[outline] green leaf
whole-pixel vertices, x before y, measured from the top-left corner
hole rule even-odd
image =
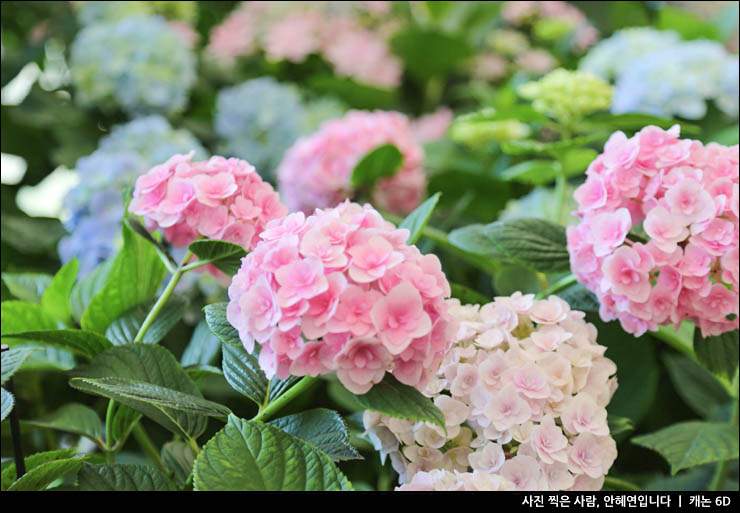
[[[470,55],[472,51],[465,39],[431,29],[411,28],[399,32],[391,41],[391,47],[394,53],[404,61],[404,67],[417,77],[424,80],[437,75],[443,75],[451,71],[465,58]]]
[[[575,148],[568,151],[563,155],[562,162],[562,167],[564,175],[567,177],[578,175],[584,172],[599,153],[595,150],[588,148]]]
[[[589,290],[581,283],[577,283],[557,293],[558,297],[566,301],[572,309],[587,312],[598,312],[600,307],[598,299],[594,293]]]
[[[96,394],[114,398],[159,423],[176,434],[189,436],[196,439],[206,429],[206,419],[202,416],[211,413],[225,414],[227,408],[204,400],[196,385],[182,368],[169,350],[157,345],[140,343],[115,347],[97,355],[88,366],[79,369],[75,374],[81,377],[72,380],[71,385]]]
[[[533,293],[538,293],[541,289],[541,285],[536,273],[529,268],[514,264],[506,264],[499,267],[493,278],[493,285],[497,295],[504,296],[508,296],[518,291],[524,294]]]
[[[12,410],[15,403],[14,396],[3,388],[0,388],[1,396],[1,414],[0,421],[4,420],[9,414]]]
[[[66,322],[71,317],[70,297],[79,269],[79,264],[76,258],[73,258],[57,272],[50,284],[45,290],[42,297],[41,302],[44,309],[58,319]]]
[[[81,319],[85,310],[93,297],[102,289],[113,266],[115,259],[111,258],[100,264],[86,276],[76,283],[72,290],[70,297],[70,304],[73,316],[78,321]]]
[[[11,485],[9,486],[8,491],[37,491],[44,490],[52,483],[58,479],[74,473],[77,473],[82,466],[84,458],[73,458],[53,461],[43,464],[29,471]]]
[[[96,412],[90,408],[80,403],[71,403],[63,406],[54,412],[37,419],[23,422],[26,424],[38,427],[54,429],[77,434],[96,440],[102,441],[104,437],[103,427],[102,422]]]
[[[720,335],[703,338],[700,329],[694,330],[694,350],[699,361],[703,365],[710,371],[724,377],[732,380],[738,365],[739,351],[739,335],[738,330],[727,332]]]
[[[608,113],[598,113],[589,117],[588,122],[591,125],[607,128],[611,130],[632,130],[637,131],[649,125],[653,125],[663,129],[668,129],[676,124],[680,124],[680,130],[683,135],[700,135],[701,129],[699,126],[668,118],[663,118],[646,114],[638,113],[612,114]]]
[[[114,411],[111,429],[114,443],[124,443],[131,431],[142,416],[139,412],[125,405],[118,403],[114,403]]]
[[[226,317],[227,302],[220,303],[213,303],[205,306],[204,309],[206,323],[209,329],[222,343],[234,346],[240,346],[242,344],[237,331],[228,321]]]
[[[406,244],[411,245],[416,243],[420,236],[440,198],[442,192],[438,192],[425,201],[405,218],[397,227],[407,229],[411,232]]]
[[[691,14],[689,11],[669,6],[663,6],[658,13],[657,28],[661,30],[672,30],[679,33],[683,39],[687,40],[700,39],[710,39],[719,40],[719,32],[718,27],[710,23],[706,22]]]
[[[82,316],[81,325],[83,329],[103,334],[111,323],[130,309],[143,302],[150,300],[157,291],[166,273],[166,269],[152,246],[145,240],[134,233],[128,226],[123,224],[123,248],[116,257],[103,287],[90,301]]]
[[[629,432],[634,430],[634,426],[631,420],[628,418],[609,415],[607,420],[608,420],[609,431],[611,436],[613,437],[620,434]]]
[[[384,178],[393,176],[400,168],[403,162],[403,156],[396,146],[392,144],[383,144],[365,154],[355,166],[351,176],[351,186],[354,188],[364,187],[368,190],[372,190],[378,180]]]
[[[139,221],[132,217],[126,217],[124,221],[131,229],[151,244],[152,244],[164,264],[170,272],[174,272],[178,264],[168,252],[165,246],[159,241],[155,239],[152,235]]]
[[[149,466],[126,464],[102,465],[93,465],[85,463],[79,474],[79,485],[81,491],[175,491],[176,487],[170,478],[163,472],[157,468]]]
[[[221,342],[209,329],[206,321],[200,321],[197,325],[185,350],[181,358],[181,363],[184,366],[201,365],[208,365],[213,364],[221,350]]]
[[[205,379],[206,377],[213,376],[223,376],[223,373],[221,369],[217,367],[206,365],[194,365],[192,366],[184,366],[184,369],[188,375],[196,384],[200,385],[201,380]]]
[[[71,458],[76,452],[76,448],[70,448],[38,453],[25,457],[24,461],[27,473],[40,466],[51,461],[64,460]],[[7,467],[2,470],[1,480],[2,484],[1,487],[4,492],[11,484],[17,480],[17,475],[14,461]]]
[[[40,303],[42,295],[44,291],[52,281],[52,276],[47,274],[37,273],[2,273],[2,280],[8,288],[11,294],[20,300],[36,303]]]
[[[450,283],[451,291],[451,297],[459,299],[462,304],[474,304],[483,305],[492,301],[492,299],[467,286],[456,283]]]
[[[3,338],[7,337],[19,340],[25,340],[66,350],[89,359],[106,350],[114,346],[107,338],[92,332],[72,329],[66,329],[64,330],[55,330],[29,331],[17,333],[4,334]]]
[[[730,402],[731,398],[725,389],[717,381],[713,375],[689,358],[681,354],[665,353],[663,359],[675,389],[687,405],[704,418],[709,419],[721,412]]]
[[[692,421],[675,424],[653,433],[632,438],[632,442],[643,447],[656,451],[667,460],[671,467],[671,474],[675,475],[679,470],[705,464],[734,459],[738,458],[738,436],[737,425]]]
[[[305,442],[273,426],[256,421],[247,421],[231,415],[225,428],[220,431],[206,444],[196,460],[194,471],[194,488],[198,491],[249,491],[258,490],[281,491],[299,491],[352,490],[351,484],[327,455]]]
[[[543,142],[532,140],[515,140],[502,143],[501,150],[505,153],[511,155],[538,154],[548,155],[552,156],[556,155],[560,156],[573,149],[580,148],[589,144],[606,140],[613,128],[608,128],[609,132],[605,131],[595,131],[588,135],[576,137],[570,139],[553,142]]]
[[[417,421],[426,421],[437,425],[445,429],[445,421],[443,413],[430,399],[414,388],[403,384],[398,381],[390,374],[386,374],[383,380],[374,386],[365,394],[355,396],[359,403],[368,409],[385,415]]]
[[[34,350],[34,348],[28,347],[16,347],[3,352],[0,360],[1,374],[1,384],[4,385],[8,379],[10,379]]]
[[[334,461],[363,459],[350,443],[350,435],[344,422],[340,415],[331,409],[318,408],[283,417],[268,422],[289,434],[299,438],[328,455]]]
[[[514,181],[534,185],[545,185],[554,181],[563,169],[559,162],[551,160],[530,160],[513,166],[505,170],[498,174],[499,178],[505,181]]]
[[[184,486],[192,472],[196,456],[190,446],[183,441],[177,440],[163,444],[161,451],[161,458],[166,468],[173,473],[175,479],[180,487]]]
[[[454,230],[449,236],[449,241],[458,248],[492,259],[507,263],[517,263],[541,272],[557,272],[569,270],[569,256],[566,244],[565,229],[561,226],[537,218],[517,218],[506,221],[495,222],[488,225],[471,225]]]
[[[58,241],[67,232],[58,218],[33,217],[22,215],[4,214],[0,219],[0,237],[2,242],[26,254],[39,254],[49,252],[55,252]]]
[[[202,239],[197,240],[190,244],[189,250],[198,257],[201,262],[208,262],[212,264],[227,275],[232,276],[238,271],[241,265],[241,259],[245,256],[247,252],[242,246],[229,242],[221,240]]]
[[[112,322],[106,330],[105,335],[114,345],[123,345],[132,343],[134,339],[150,310],[152,303],[148,302],[132,308]],[[166,302],[140,342],[151,344],[160,342],[182,317],[187,309],[188,301],[181,296],[173,295]]]

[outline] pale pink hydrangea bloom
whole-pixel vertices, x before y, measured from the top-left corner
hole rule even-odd
[[[472,65],[472,73],[475,78],[481,80],[485,80],[496,81],[506,76],[509,71],[509,64],[507,60],[499,55],[494,53],[481,53],[476,56]]]
[[[518,67],[537,75],[543,75],[556,67],[557,63],[556,59],[548,52],[542,49],[531,49],[523,52],[517,56],[515,62]]]
[[[199,236],[224,240],[238,244],[249,250],[253,249],[259,240],[257,236],[270,221],[284,216],[288,212],[271,185],[263,181],[250,164],[242,160],[215,156],[204,162],[191,162],[194,151],[187,155],[175,155],[166,162],[156,166],[137,179],[129,211],[145,218],[149,231],[162,227],[165,238],[175,247],[186,247]]]
[[[247,351],[252,352],[256,341],[260,346],[259,363],[269,378],[323,374],[335,371],[346,388],[357,394],[365,393],[389,371],[401,382],[422,389],[435,373],[454,336],[456,324],[445,308],[444,300],[451,292],[436,255],[422,255],[415,246],[407,246],[408,229],[397,229],[369,205],[362,206],[347,201],[332,209],[318,210],[309,218],[300,212],[272,221],[260,235],[262,240],[242,261],[242,266],[229,287],[228,321],[236,328]]]
[[[193,48],[199,40],[200,36],[196,30],[187,22],[179,20],[172,20],[167,22],[184,44],[189,48]]]
[[[539,18],[564,20],[573,27],[574,31],[573,45],[576,50],[583,51],[595,43],[598,38],[598,31],[588,21],[584,14],[577,8],[564,1],[528,1],[510,1],[503,4],[501,15],[505,22],[511,25],[520,25],[528,21]]]
[[[598,490],[617,455],[616,445],[609,433],[606,408],[617,386],[615,364],[604,356],[605,347],[597,344],[595,327],[585,322],[583,312],[571,311],[566,302],[555,296],[535,301],[534,296],[517,293],[509,297],[499,297],[487,305],[462,305],[455,298],[447,301],[448,313],[459,322],[455,343],[446,355],[438,372],[423,391],[445,415],[446,432],[434,424],[393,418],[369,411],[364,414],[365,431],[383,459],[388,455],[399,474],[400,490]]]
[[[268,58],[274,60],[287,60],[298,63],[303,61],[310,54],[319,52],[320,46],[320,33],[323,21],[319,13],[315,11],[295,11],[269,25],[264,38],[264,49]]]
[[[679,138],[678,124],[666,131],[653,126],[646,127],[629,139],[621,132],[614,133],[605,145],[604,152],[592,162],[588,169],[586,182],[575,191],[580,224],[567,230],[571,266],[578,279],[599,297],[601,318],[606,321],[619,319],[625,330],[638,336],[661,325],[678,324],[685,319],[693,321],[706,337],[738,329],[738,145],[730,147]],[[641,226],[647,240],[633,231]]]
[[[342,118],[325,121],[315,134],[300,139],[286,153],[277,171],[279,187],[283,200],[290,209],[310,213],[316,208],[333,207],[354,194],[349,182],[354,168],[365,154],[379,146],[388,143],[394,144],[404,156],[402,166],[394,176],[379,180],[372,192],[372,198],[375,204],[382,208],[398,214],[408,214],[421,203],[426,185],[426,176],[422,168],[423,150],[415,137],[408,119],[405,115],[397,112],[373,111],[351,111]]]
[[[440,106],[435,112],[423,115],[411,121],[411,129],[416,139],[421,142],[427,142],[436,140],[444,137],[453,119],[454,115],[452,111],[446,106]]]
[[[257,50],[257,32],[262,13],[267,9],[270,2],[256,2],[242,2],[235,10],[230,13],[222,23],[214,27],[211,31],[206,51],[224,65],[230,65],[236,58],[249,56]]]

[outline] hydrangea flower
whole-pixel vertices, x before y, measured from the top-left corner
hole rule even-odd
[[[738,118],[738,96],[740,92],[737,78],[738,56],[729,54],[718,42],[698,40],[686,42],[652,52],[633,62],[632,66],[616,80],[612,109],[613,113],[640,112],[666,117],[678,116],[688,119],[702,119],[707,113],[706,101],[711,100],[730,117]]]
[[[621,132],[615,132],[606,143],[603,153],[592,162],[588,169],[586,182],[575,191],[580,224],[567,230],[571,267],[579,280],[600,298],[600,316],[606,321],[619,319],[625,330],[638,336],[661,325],[678,324],[685,319],[693,321],[705,336],[715,335],[738,328],[738,145],[730,147],[680,138],[677,125],[666,131],[653,126],[646,127],[629,139]]]
[[[197,16],[197,5],[193,2],[171,1],[143,1],[132,0],[124,2],[116,1],[94,1],[74,2],[80,6],[76,16],[81,25],[86,26],[96,23],[103,22],[119,21],[125,18],[135,16],[143,16],[160,15],[168,19],[192,23]]]
[[[572,33],[571,45],[574,49],[582,51],[595,43],[598,37],[598,31],[588,21],[584,14],[578,9],[567,2],[559,1],[510,1],[503,4],[501,14],[504,21],[509,25],[518,26],[527,23],[534,23],[535,32],[547,33],[541,29],[546,26],[551,27],[556,23],[564,25],[556,30],[558,34],[565,30]]]
[[[246,160],[254,165],[264,177],[273,179],[275,169],[283,157],[284,152],[298,139],[303,122],[304,111],[299,94],[294,87],[284,85],[269,77],[262,77],[246,81],[239,85],[223,89],[217,94],[214,122],[216,134],[223,140],[219,145],[219,153]]]
[[[407,246],[408,229],[397,229],[369,205],[362,206],[347,201],[334,208],[317,211],[307,218],[301,211],[271,222],[259,236],[263,239],[245,258],[228,291],[227,319],[235,327],[246,350],[251,353],[260,344],[259,363],[268,378],[325,374],[334,371],[347,389],[357,394],[364,394],[388,372],[407,385],[422,388],[435,372],[452,341],[456,326],[445,310],[444,299],[451,291],[436,255],[422,255],[415,246]]]
[[[281,204],[278,196],[269,183],[264,182],[248,162],[234,158],[215,156],[206,161],[191,162],[194,152],[185,155],[175,155],[137,179],[129,211],[136,215],[143,216],[150,231],[162,228],[165,239],[176,247],[184,247],[200,236],[233,242],[251,251],[259,241],[258,235],[271,220],[287,215],[287,209]]]
[[[85,106],[94,105],[103,108],[119,107],[131,114],[154,113],[174,113],[182,110],[187,102],[189,89],[195,80],[195,58],[177,33],[163,18],[128,17],[119,21],[98,23],[87,26],[79,32],[71,48],[70,70],[78,101]]]
[[[617,387],[615,364],[603,355],[607,348],[598,344],[596,328],[584,321],[585,313],[571,310],[566,302],[554,295],[542,301],[518,292],[509,297],[499,297],[485,305],[462,305],[455,298],[447,301],[448,313],[460,324],[454,344],[446,355],[436,375],[423,391],[444,412],[446,431],[429,422],[414,422],[366,411],[363,420],[368,435],[383,458],[390,455],[393,466],[399,473],[400,490],[598,490],[617,455],[616,445],[609,432],[606,407]]]
[[[311,213],[314,209],[334,206],[354,194],[349,181],[354,167],[365,154],[379,146],[388,143],[394,144],[404,156],[402,166],[394,176],[379,180],[372,192],[373,201],[380,207],[396,213],[407,214],[418,206],[423,196],[426,184],[426,176],[422,169],[423,149],[415,138],[408,118],[401,113],[381,111],[351,111],[342,118],[326,121],[317,132],[310,136],[299,139],[293,147],[289,149],[277,171],[279,187],[283,200],[290,209]]]
[[[532,100],[532,105],[535,110],[566,123],[572,122],[596,111],[608,109],[611,104],[612,96],[612,87],[602,79],[589,72],[570,71],[560,68],[549,73],[538,81],[526,83],[520,87],[518,92],[522,97]]]
[[[127,186],[132,186],[136,178],[143,174],[156,164],[165,160],[174,154],[195,150],[197,158],[206,158],[207,152],[190,132],[182,129],[173,129],[165,119],[156,114],[113,127],[109,135],[102,138],[96,151],[78,160],[76,166],[80,178],[79,185],[69,192],[64,201],[65,209],[71,214],[65,225],[70,234],[60,241],[58,248],[61,260],[65,263],[75,256],[80,262],[80,275],[84,275],[115,252],[123,213],[122,193]]]

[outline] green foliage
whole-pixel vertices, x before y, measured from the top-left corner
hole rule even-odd
[[[37,427],[54,429],[77,434],[84,436],[102,443],[104,436],[103,425],[97,413],[89,407],[79,403],[68,403],[54,412],[37,419],[23,422],[26,424]]]
[[[731,401],[730,396],[711,374],[688,357],[676,354],[664,354],[663,359],[672,381],[677,392],[686,403],[691,408],[705,419],[724,420],[719,418]]]
[[[694,332],[694,350],[699,361],[703,365],[712,372],[729,379],[733,378],[738,367],[739,349],[739,337],[738,330],[727,332],[717,336],[711,336],[705,338],[701,336],[701,330],[697,329]]]
[[[70,303],[74,320],[79,321],[82,317],[84,312],[92,299],[104,286],[116,259],[109,259],[99,265],[89,274],[75,284],[70,295]]]
[[[115,345],[122,345],[132,343],[148,314],[152,303],[147,302],[131,309],[113,321],[106,330],[105,337]],[[146,332],[141,342],[146,343],[159,343],[175,325],[180,321],[186,310],[188,303],[185,298],[178,296],[171,296],[161,310]]]
[[[109,339],[92,332],[70,329],[59,330],[28,331],[3,335],[3,340],[7,337],[17,340],[25,340],[62,349],[89,359],[94,357],[98,354],[114,346]]]
[[[218,240],[197,240],[189,245],[189,250],[198,257],[201,263],[210,263],[229,276],[233,276],[238,270],[241,264],[241,260],[246,254],[246,250],[240,246],[230,242]]]
[[[420,236],[440,198],[441,194],[439,191],[425,201],[405,218],[398,226],[400,228],[408,229],[410,233],[407,244],[412,245],[416,243]]]
[[[396,146],[392,144],[383,144],[365,154],[358,162],[354,168],[350,178],[350,183],[353,188],[364,188],[369,191],[372,190],[378,180],[392,176],[401,168],[403,161],[403,156]]]
[[[194,488],[199,491],[245,491],[258,490],[281,491],[297,491],[352,490],[351,484],[325,453],[274,426],[256,421],[247,421],[231,415],[226,426],[207,443],[196,459],[194,473]]]
[[[207,365],[212,364],[220,352],[221,347],[221,343],[218,337],[211,333],[205,321],[200,321],[197,325],[187,346],[181,358],[181,363],[183,366],[198,365]]]
[[[350,443],[350,436],[346,424],[337,412],[323,408],[319,408],[283,417],[270,421],[269,424],[274,425],[289,434],[301,439],[324,453],[334,461],[363,459]]]
[[[719,30],[717,26],[703,21],[684,10],[669,6],[663,6],[658,13],[657,26],[660,30],[672,30],[678,32],[683,38],[688,40],[695,39],[719,39]]]
[[[399,33],[391,40],[391,46],[395,54],[399,56],[408,70],[418,78],[423,80],[449,72],[471,53],[471,49],[464,39],[433,30],[425,30],[420,28],[405,30]]]
[[[43,293],[41,300],[42,307],[48,312],[58,319],[65,322],[68,321],[71,315],[71,308],[69,302],[69,298],[76,279],[79,267],[78,260],[74,258],[65,265],[58,272]]]
[[[0,388],[0,392],[1,396],[0,401],[0,420],[5,420],[5,419],[13,409],[15,402],[14,396],[3,388]]]
[[[161,451],[161,458],[164,465],[168,471],[172,473],[175,480],[180,487],[183,487],[192,473],[196,456],[191,447],[183,441],[177,440],[163,444]]]
[[[3,353],[0,361],[1,363],[1,374],[2,378],[0,384],[4,385],[8,379],[10,379],[34,350],[34,348],[24,347],[19,347],[10,349]]]
[[[176,487],[172,480],[160,470],[154,467],[128,464],[102,465],[93,465],[85,463],[79,473],[79,485],[81,491],[175,491]]]
[[[672,476],[680,470],[708,463],[723,461],[738,458],[738,444],[737,427],[729,424],[722,424],[693,421],[673,425],[653,433],[632,438],[632,443],[654,450],[663,456],[670,465]]]
[[[83,464],[84,458],[72,458],[52,461],[42,464],[30,470],[20,478],[12,483],[6,491],[38,491],[46,489],[48,486],[58,479],[78,472]]]
[[[48,287],[52,280],[52,276],[42,273],[2,273],[2,279],[9,290],[17,299],[34,303],[40,303],[44,290]]]

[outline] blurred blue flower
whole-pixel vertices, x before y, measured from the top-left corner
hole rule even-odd
[[[94,105],[103,108],[119,107],[131,114],[156,113],[171,113],[181,111],[187,102],[189,90],[195,80],[195,60],[192,53],[173,29],[163,18],[134,16],[117,21],[91,24],[80,31],[71,47],[70,71],[79,102],[84,105]]]
[[[80,179],[79,184],[65,196],[64,205],[70,216],[65,225],[70,234],[61,240],[58,247],[60,257],[65,263],[75,256],[80,260],[80,275],[86,275],[98,264],[116,251],[123,212],[123,193],[126,187],[133,186],[135,179],[155,165],[165,161],[174,154],[185,153],[195,150],[194,160],[207,159],[207,153],[196,138],[186,130],[172,128],[165,119],[157,115],[151,115],[114,127],[109,135],[101,139],[97,150],[90,155],[79,159],[76,166]]]
[[[253,165],[263,178],[274,181],[274,170],[282,159],[284,152],[293,144],[300,134],[304,116],[304,111],[299,94],[293,87],[281,84],[268,76],[247,81],[239,85],[221,90],[217,95],[214,125],[216,133],[222,139],[218,150],[223,155],[241,158]]]

